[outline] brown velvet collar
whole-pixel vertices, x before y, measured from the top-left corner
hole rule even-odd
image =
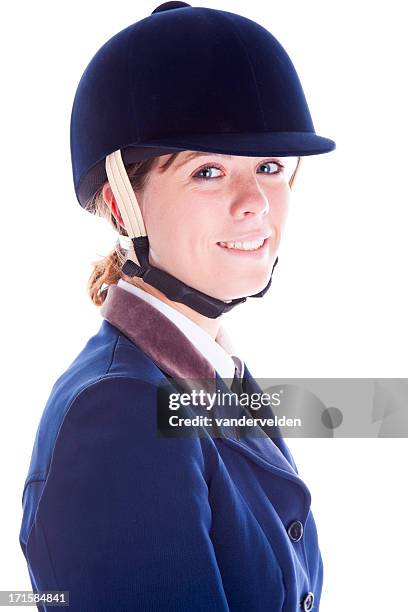
[[[100,310],[101,315],[124,334],[154,361],[158,367],[171,376],[176,378],[207,379],[215,378],[215,371],[213,367],[196,348],[182,331],[169,319],[149,303],[130,292],[116,285],[109,285],[105,301]],[[222,330],[217,339],[218,343],[228,350],[228,338],[224,330]]]

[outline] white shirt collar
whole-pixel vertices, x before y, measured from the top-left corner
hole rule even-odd
[[[123,279],[119,279],[118,286],[130,292],[144,300],[153,306],[170,319],[211,364],[222,378],[233,378],[236,366],[238,371],[239,376],[243,377],[244,367],[242,359],[235,354],[231,341],[224,328],[220,328],[216,341],[204,330],[197,324],[185,315],[156,297]]]

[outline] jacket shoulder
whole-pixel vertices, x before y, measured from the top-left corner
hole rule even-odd
[[[103,320],[98,332],[90,338],[78,355],[56,382],[54,387],[69,386],[73,388],[88,385],[106,374],[126,376],[152,381],[156,381],[164,375],[151,358],[145,353],[124,334],[117,328],[106,320]]]
[[[97,333],[88,340],[86,344],[74,360],[55,382],[45,405],[37,428],[28,473],[24,485],[23,495],[27,484],[32,480],[46,479],[53,450],[58,434],[67,415],[73,406],[80,399],[96,397],[102,392],[117,398],[131,384],[136,387],[136,394],[144,393],[149,386],[155,389],[166,376],[145,353],[105,319]]]

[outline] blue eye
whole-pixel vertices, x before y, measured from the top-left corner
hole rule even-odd
[[[277,175],[282,173],[284,169],[284,167],[281,163],[274,161],[271,161],[267,162],[263,162],[260,166],[260,167],[264,166],[273,165],[279,169],[277,170],[273,171],[275,172],[265,173],[268,174]]]
[[[223,178],[220,176],[213,177],[203,176],[199,176],[199,173],[209,170],[214,169],[222,170],[220,167],[214,164],[210,164],[212,165],[207,165],[198,170],[193,176],[194,179],[201,180],[205,180]],[[280,163],[276,161],[270,161],[268,162],[264,162],[258,167],[262,167],[270,165],[277,167],[277,170],[270,172],[261,172],[261,174],[280,175],[284,170],[284,166]]]
[[[199,176],[198,177],[199,173],[209,170],[210,170],[214,168],[220,170],[222,170],[217,166],[211,165],[207,165],[209,166],[206,166],[197,171],[197,173],[192,177],[201,180],[203,179],[206,180],[211,177],[203,176]],[[214,178],[222,178],[220,177],[213,177]]]

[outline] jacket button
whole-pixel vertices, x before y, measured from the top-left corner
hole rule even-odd
[[[301,521],[297,520],[296,520],[290,524],[287,531],[289,536],[292,540],[296,542],[300,540],[302,538],[303,532],[303,525]]]
[[[308,592],[304,599],[303,600],[300,605],[301,605],[302,609],[306,611],[306,612],[310,611],[313,607],[314,598],[314,594],[312,592]]]

